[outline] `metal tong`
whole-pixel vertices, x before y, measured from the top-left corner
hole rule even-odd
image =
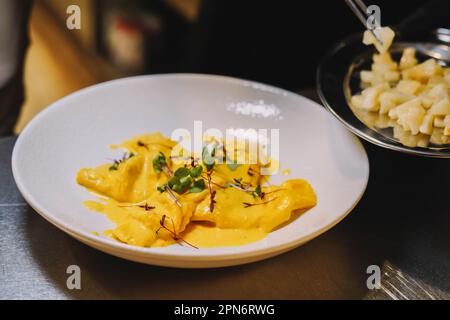
[[[367,10],[367,7],[362,0],[345,0],[348,6],[349,6],[356,16],[364,26],[364,28],[369,30],[372,34],[378,43],[379,43],[382,47],[383,43],[376,33],[375,34],[374,29],[372,29],[368,28],[367,23],[368,18],[369,18]]]

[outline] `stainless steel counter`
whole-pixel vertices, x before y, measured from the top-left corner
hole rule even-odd
[[[295,250],[271,259],[247,265],[222,269],[196,270],[171,269],[137,264],[109,256],[83,245],[49,224],[29,207],[18,193],[12,177],[10,164],[14,138],[0,139],[0,299],[94,299],[117,298],[136,299],[300,299],[450,299],[450,168],[448,160],[421,159],[395,153],[365,144],[371,164],[371,174],[368,189],[361,202],[345,220],[327,233]],[[382,269],[382,287],[376,290],[369,290],[366,285],[368,265],[379,265]],[[66,285],[68,265],[78,265],[81,269],[81,290],[69,290]]]

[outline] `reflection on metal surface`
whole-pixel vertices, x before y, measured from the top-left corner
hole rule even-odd
[[[28,204],[26,203],[12,203],[10,204],[6,203],[2,203],[4,204],[0,204],[0,207],[19,207],[28,206]]]
[[[4,207],[0,207],[0,243],[8,245],[0,246],[0,299],[209,299],[358,299],[362,297],[366,299],[404,299],[404,295],[410,299],[450,299],[449,279],[448,256],[448,244],[447,219],[443,220],[436,217],[447,217],[443,199],[427,216],[427,226],[423,227],[423,216],[416,218],[421,209],[415,202],[404,203],[403,211],[415,217],[407,224],[400,218],[389,221],[389,230],[398,232],[382,232],[387,238],[366,237],[367,233],[373,232],[373,214],[380,207],[375,205],[380,194],[384,196],[386,189],[381,179],[376,179],[368,192],[367,202],[355,212],[359,218],[346,220],[344,224],[302,248],[269,260],[241,267],[216,269],[184,270],[154,267],[128,262],[93,250],[66,235],[48,223],[24,203],[13,181],[10,165],[11,153],[15,138],[0,139],[0,176],[2,180],[0,193]],[[377,259],[382,268],[384,289],[366,291],[361,273],[365,269],[367,261],[372,261],[378,255],[367,249],[376,247],[382,257],[391,256],[400,266]],[[406,165],[398,174],[397,179],[407,184],[414,178],[404,176],[419,163],[438,167],[425,173],[428,182],[447,173],[443,161],[410,158],[416,160],[411,163],[400,161]],[[82,268],[82,290],[67,290],[65,269],[74,262]],[[372,151],[373,170],[386,170],[382,165],[386,158]],[[424,198],[436,197],[435,188],[426,188]],[[416,230],[421,228],[423,232],[410,232],[408,238],[403,238],[406,230]],[[385,217],[397,212],[391,208],[380,217]],[[403,266],[408,266],[408,270],[415,270],[414,274],[398,268]],[[413,188],[409,185],[401,194],[410,192]],[[397,180],[389,190],[393,190],[400,184]],[[395,170],[395,165],[386,172],[388,176]],[[399,158],[389,157],[396,164],[400,163]],[[263,285],[255,286],[262,279]],[[430,230],[434,230],[434,234],[429,236]]]
[[[231,103],[227,106],[227,110],[235,113],[241,115],[253,117],[258,118],[274,118],[278,120],[282,120],[281,111],[276,105],[272,104],[267,104],[262,100],[257,101],[249,102],[244,101]]]
[[[443,42],[450,43],[450,30],[445,28],[439,28],[434,32],[435,34],[437,39]]]
[[[370,292],[366,297],[366,299],[380,299],[405,300],[436,300],[441,299],[445,296],[441,291],[426,284],[419,280],[415,280],[413,277],[402,271],[387,260],[383,265],[382,269],[381,288]]]

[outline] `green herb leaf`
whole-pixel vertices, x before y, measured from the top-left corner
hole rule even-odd
[[[153,164],[153,170],[154,168],[155,173],[160,173],[167,164],[165,155],[161,152],[160,151],[159,155],[154,158],[152,162]]]
[[[182,194],[186,192],[190,187],[193,181],[193,179],[189,176],[190,170],[186,168],[179,168],[175,173],[173,177],[170,179],[168,184],[171,189],[179,194]],[[185,169],[187,170],[182,170]]]
[[[189,184],[191,184],[193,181],[191,177],[190,176],[186,176],[179,179],[180,183],[180,184],[184,185]]]
[[[210,171],[211,171],[215,164],[215,156],[216,152],[217,144],[209,144],[205,146],[202,151],[202,161],[209,172]]]
[[[167,185],[161,185],[163,186],[158,186],[157,189],[160,193],[162,193],[166,191]]]
[[[190,170],[190,176],[194,178],[198,178],[201,174],[203,170],[203,167],[200,165],[198,165],[194,167]]]
[[[182,167],[180,168],[179,168],[175,171],[174,176],[175,177],[179,179],[185,177],[189,176],[191,171],[187,168],[186,167]]]
[[[176,193],[181,194],[185,193],[188,189],[189,186],[185,186],[180,184],[175,184],[171,189],[176,192]]]
[[[206,187],[205,182],[203,179],[195,180],[192,186],[189,190],[190,193],[199,193],[205,190]]]
[[[261,185],[257,185],[253,193],[254,198],[255,197],[260,197],[258,198],[264,199],[265,195],[264,191],[263,193],[262,190]]]

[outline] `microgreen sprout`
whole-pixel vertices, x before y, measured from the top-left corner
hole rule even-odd
[[[243,204],[245,209],[246,208],[247,208],[255,206],[264,205],[269,203],[277,199],[277,197],[273,197],[275,198],[272,198],[264,202],[256,203],[252,203],[244,202]]]
[[[110,171],[117,171],[119,167],[120,164],[135,156],[136,155],[132,152],[128,153],[124,153],[124,154],[121,159],[115,160],[114,160],[112,165],[109,168]]]
[[[167,216],[165,215],[163,215],[160,221],[160,228],[156,231],[157,235],[161,228],[169,232],[172,236],[175,241],[180,241],[184,243],[193,248],[198,249],[198,247],[188,242],[178,235],[176,231],[174,222],[172,218],[170,216],[169,218],[171,222],[172,228],[172,230],[169,229],[166,225]]]

